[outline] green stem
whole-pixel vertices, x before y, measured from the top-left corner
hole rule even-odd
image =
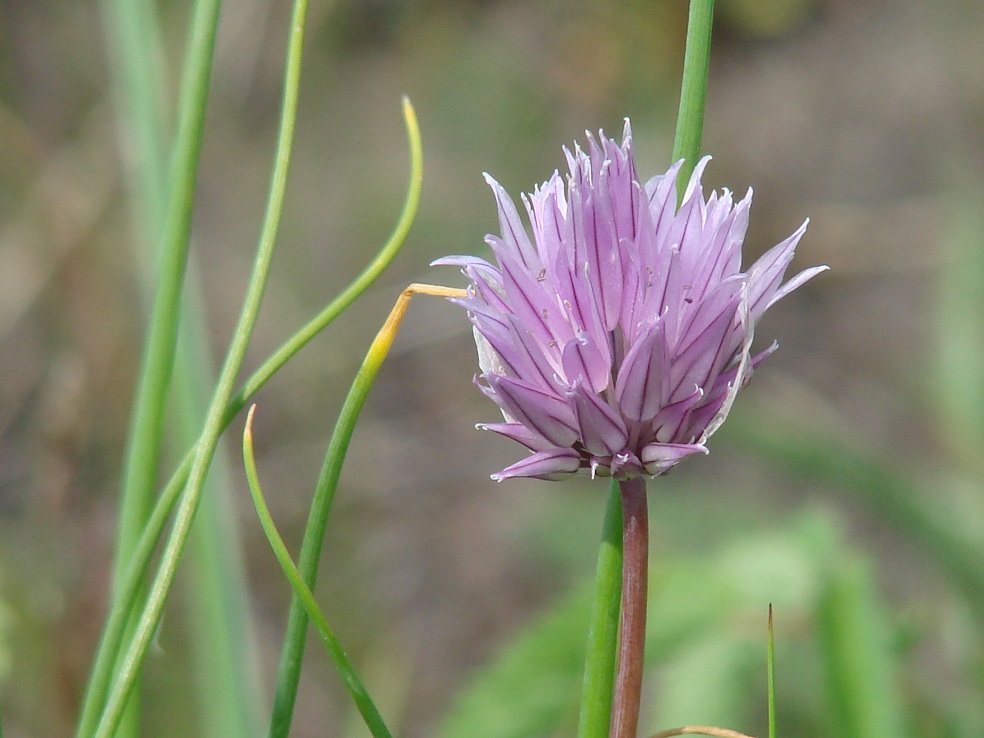
[[[106,621],[91,671],[76,735],[80,738],[84,738],[93,734],[107,695],[112,677],[114,664],[126,631],[126,625],[131,613],[135,611],[138,599],[137,594],[141,587],[149,564],[165,525],[184,486],[193,460],[193,453],[189,452],[160,496],[134,551],[130,565],[121,583]]]
[[[200,725],[196,734],[201,738],[249,738],[260,735],[263,713],[257,634],[252,610],[240,523],[235,503],[228,450],[223,443],[217,453],[208,476],[185,556],[187,568],[180,584],[184,595],[181,600],[186,621]],[[174,386],[178,401],[173,427],[174,447],[181,449],[194,442],[203,424],[202,409],[206,407],[216,371],[205,351],[202,313],[194,314],[190,309],[184,312],[187,332],[182,335],[175,370]],[[202,302],[192,295],[197,284],[191,278],[187,289],[189,309]]]
[[[348,691],[374,738],[391,738],[391,734],[376,706],[318,605],[310,589],[305,583],[294,563],[276,527],[264,498],[256,468],[252,436],[252,421],[255,405],[249,411],[243,436],[243,458],[249,488],[260,523],[275,555],[295,594],[299,599],[309,617],[313,622]]]
[[[121,578],[153,503],[167,393],[172,371],[177,337],[180,302],[189,245],[192,205],[202,140],[205,113],[220,4],[220,0],[199,0],[196,5],[182,95],[170,193],[165,220],[159,278],[137,390],[124,466],[124,478],[116,559],[116,579]]]
[[[196,692],[202,719],[201,738],[256,735],[260,712],[257,645],[250,609],[245,606],[248,594],[237,521],[230,504],[229,468],[223,453],[216,455],[188,550],[193,597],[188,598],[189,629],[200,687]],[[167,87],[156,9],[152,0],[103,0],[101,9],[108,31],[107,38],[121,137],[134,143],[121,147],[141,294],[149,312],[155,295],[156,242],[163,229],[167,199],[167,175],[164,91]],[[188,260],[171,392],[179,402],[168,432],[171,448],[187,448],[197,440],[202,424],[201,409],[207,405],[216,372],[210,361],[203,295],[195,277],[194,258]],[[123,728],[116,734],[136,734],[136,725]]]
[[[638,727],[644,664],[648,586],[648,519],[646,485],[643,476],[620,482],[623,524],[623,555],[621,617],[619,639],[619,659],[615,685],[611,738],[636,738]]]
[[[403,294],[371,345],[342,406],[332,434],[315,491],[301,546],[299,569],[307,588],[314,589],[324,538],[334,496],[347,450],[359,415],[369,391],[395,337],[397,328],[414,290],[412,285]],[[285,738],[289,734],[300,675],[308,622],[307,612],[296,594],[292,600],[278,674],[277,683],[269,731],[270,738]]]
[[[616,658],[622,571],[622,502],[617,482],[613,478],[610,487],[596,569],[595,590],[588,636],[577,738],[607,738],[611,719],[611,710]]]
[[[202,143],[205,116],[221,0],[200,0],[195,4],[180,100],[179,116],[168,199],[163,227],[159,277],[137,386],[124,460],[114,575],[114,589],[118,586],[151,510],[159,465],[165,410],[176,348],[182,288],[189,246],[193,199]],[[128,45],[136,43],[135,34],[143,34],[136,24],[146,20],[136,7],[120,16],[120,31],[128,33]],[[139,731],[135,702],[125,723],[124,734],[136,735]],[[152,100],[143,100],[149,109],[153,104]]]
[[[246,404],[282,366],[366,290],[392,261],[404,243],[419,206],[422,181],[422,149],[419,129],[411,103],[405,99],[403,107],[410,151],[411,175],[404,207],[392,234],[363,272],[331,303],[298,331],[256,370],[226,406],[222,421],[224,430]],[[80,721],[79,736],[90,736],[104,702],[112,672],[113,663],[123,638],[123,627],[164,526],[187,480],[196,452],[196,446],[188,450],[161,494],[133,555],[125,577],[116,595],[104,628],[92,670]]]
[[[405,97],[402,102],[410,153],[411,173],[407,196],[398,222],[386,244],[382,247],[374,260],[320,313],[296,333],[259,367],[232,399],[227,414],[227,423],[244,408],[249,400],[287,361],[367,290],[392,261],[403,245],[415,218],[421,197],[423,174],[423,158],[421,136],[415,112],[409,100]]]
[[[686,160],[678,175],[678,180],[685,185],[688,181],[700,155],[709,65],[714,0],[691,0],[690,6],[679,111],[673,150],[673,161]],[[679,189],[680,197],[686,189],[682,185]]]
[[[165,603],[199,503],[202,487],[224,425],[225,410],[233,394],[235,380],[241,366],[257,318],[272,260],[284,199],[296,118],[306,0],[297,0],[294,6],[286,67],[284,100],[269,197],[255,262],[241,313],[207,413],[204,427],[174,521],[174,526],[163,551],[157,575],[152,583],[147,602],[113,684],[96,735],[105,738],[112,736],[147,649],[159,625]]]
[[[768,723],[768,738],[777,738],[776,702],[775,697],[775,666],[773,608],[771,602],[768,611],[767,661],[767,691]]]

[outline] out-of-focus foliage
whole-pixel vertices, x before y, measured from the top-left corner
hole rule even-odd
[[[648,654],[648,731],[684,724],[726,725],[756,735],[765,735],[765,617],[760,604],[772,601],[778,618],[778,722],[804,736],[836,735],[863,738],[936,734],[945,727],[955,735],[974,735],[982,717],[980,708],[965,703],[962,710],[940,711],[950,693],[944,686],[925,679],[919,682],[912,623],[890,611],[869,559],[846,543],[842,524],[829,509],[818,508],[782,521],[783,525],[723,544],[712,543],[708,552],[696,558],[668,552],[653,571]],[[468,684],[443,724],[441,736],[469,735],[481,738],[522,738],[569,735],[576,710],[587,599],[581,595],[563,600],[542,616]],[[946,637],[963,638],[965,623],[954,622]]]
[[[709,720],[764,733],[766,607],[775,603],[780,734],[976,738],[984,733],[983,467],[984,369],[984,227],[981,223],[984,8],[979,2],[719,0],[705,131],[709,185],[755,188],[748,256],[812,217],[797,261],[832,266],[760,327],[762,342],[778,337],[783,348],[763,364],[706,457],[653,484],[653,598],[646,726]],[[302,354],[263,394],[256,433],[261,473],[281,495],[269,501],[282,532],[296,546],[327,435],[350,377],[397,292],[410,281],[461,283],[458,274],[425,268],[436,255],[483,251],[482,234],[495,229],[494,203],[480,176],[487,169],[512,192],[528,189],[564,164],[560,147],[599,127],[614,133],[631,116],[642,173],[667,168],[687,13],[684,2],[339,0],[312,4],[297,145],[281,245],[250,366],[327,301],[386,236],[404,194],[406,162],[398,96],[412,96],[426,139],[423,209],[403,255],[369,298]],[[10,611],[0,624],[9,667],[0,678],[0,713],[7,736],[68,735],[104,608],[121,447],[143,321],[122,189],[121,139],[114,125],[97,3],[0,3],[0,598]],[[457,310],[416,302],[369,401],[342,479],[318,598],[399,735],[569,735],[576,718],[581,590],[592,571],[606,485],[492,484],[486,476],[515,456],[507,444],[470,428],[495,413],[469,383],[476,368],[469,327]],[[270,165],[288,6],[253,0],[226,4],[195,217],[195,254],[215,351],[226,344],[248,271]],[[174,599],[149,665],[145,735],[194,735],[195,713],[185,610],[190,588]],[[236,512],[243,522],[266,676],[273,673],[288,595],[241,487]],[[311,649],[294,734],[302,737],[347,731],[350,708],[325,655]],[[161,93],[172,101],[189,6],[170,1],[159,6],[171,79]]]

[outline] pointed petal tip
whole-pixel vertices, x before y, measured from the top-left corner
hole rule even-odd
[[[688,456],[698,453],[708,454],[709,450],[702,443],[680,444],[662,444],[654,443],[643,448],[641,454],[641,460],[647,472],[654,476],[664,473]]]
[[[580,466],[580,456],[570,448],[551,448],[543,451],[536,452],[490,476],[496,483],[510,478],[527,477],[545,479],[558,479],[570,474],[577,472]]]

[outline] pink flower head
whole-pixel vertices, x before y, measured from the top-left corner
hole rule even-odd
[[[447,256],[433,264],[459,266],[470,281],[468,297],[452,300],[466,309],[474,327],[481,372],[475,383],[500,409],[505,421],[478,425],[517,441],[532,453],[492,476],[497,481],[512,477],[557,478],[582,471],[619,478],[662,474],[690,454],[708,452],[704,444],[725,419],[739,389],[747,382],[755,366],[778,347],[774,344],[754,357],[750,353],[754,326],[768,308],[827,267],[812,267],[781,283],[807,222],[742,272],[741,248],[748,222],[751,192],[735,204],[729,190],[704,198],[700,177],[709,157],[697,164],[678,210],[676,181],[681,161],[643,185],[635,172],[630,128],[627,120],[621,146],[600,133],[598,142],[588,133],[588,152],[565,150],[570,170],[566,185],[557,173],[523,199],[533,231],[530,239],[512,199],[494,179],[485,175],[497,199],[501,236],[487,236],[496,264],[471,256]]]

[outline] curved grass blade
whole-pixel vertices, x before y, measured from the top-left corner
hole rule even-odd
[[[414,284],[403,291],[369,349],[344,402],[335,425],[316,488],[302,542],[299,569],[306,585],[312,589],[316,579],[323,542],[334,496],[347,450],[360,413],[373,382],[395,338],[396,333],[413,295],[418,293],[449,297],[465,297],[465,290]],[[290,730],[308,623],[307,614],[300,600],[295,597],[292,602],[280,664],[269,735],[286,738]]]
[[[359,276],[320,313],[301,328],[258,368],[226,406],[221,428],[226,428],[247,403],[278,370],[370,287],[395,257],[404,243],[419,206],[422,181],[422,149],[420,132],[415,113],[409,99],[403,98],[403,109],[409,145],[411,174],[404,206],[391,236]],[[78,736],[90,735],[107,693],[114,663],[123,639],[125,622],[135,605],[135,598],[165,525],[187,480],[197,448],[192,446],[187,452],[163,490],[134,550],[125,576],[121,582],[106,622],[91,671]]]
[[[317,603],[311,591],[303,580],[290,555],[276,527],[264,498],[260,484],[256,467],[253,445],[252,424],[256,406],[252,405],[248,413],[243,436],[243,458],[248,485],[259,520],[273,552],[292,588],[318,632],[347,689],[373,738],[391,738],[391,734],[372,699]]]

